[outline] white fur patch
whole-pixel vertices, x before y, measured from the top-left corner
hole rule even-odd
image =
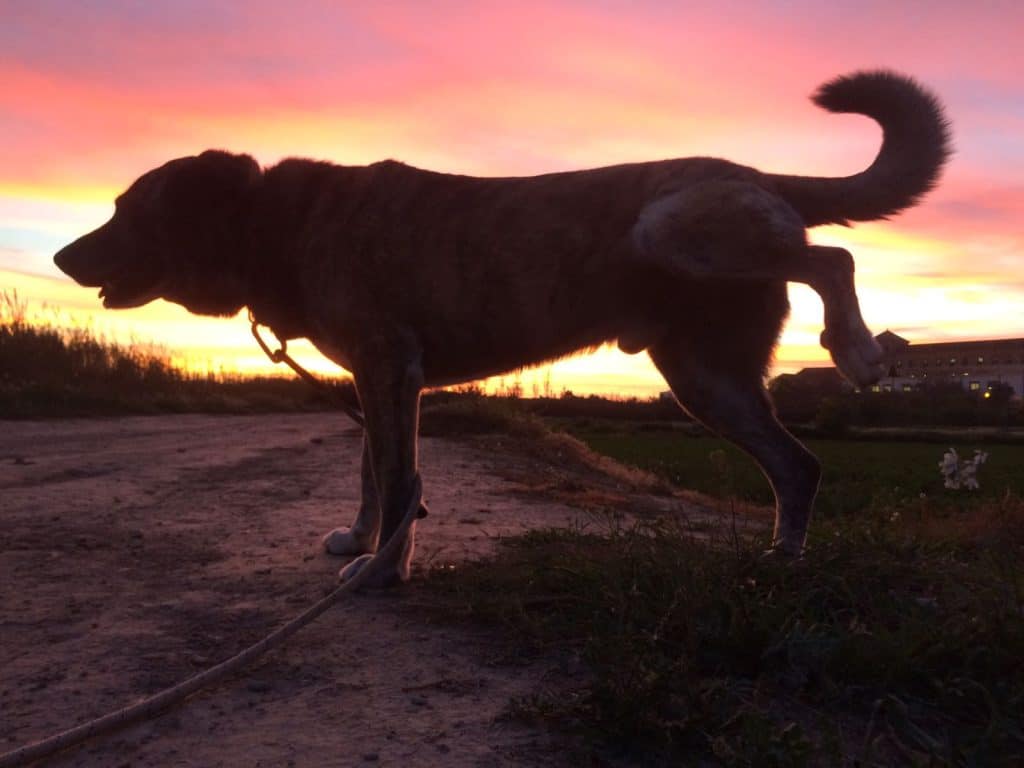
[[[410,526],[404,543],[399,547],[393,549],[394,554],[388,559],[382,561],[378,559],[387,554],[383,549],[378,555],[363,554],[342,568],[339,573],[340,580],[346,581],[352,578],[373,560],[378,560],[374,566],[375,571],[364,585],[370,588],[385,588],[409,581],[411,574],[411,565],[415,549],[415,533],[416,525],[415,520]]]
[[[322,537],[322,544],[328,553],[334,555],[359,555],[376,552],[376,536],[360,532],[355,528],[342,527],[334,529]]]

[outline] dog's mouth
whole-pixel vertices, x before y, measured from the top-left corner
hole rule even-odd
[[[98,296],[102,301],[104,307],[110,309],[127,309],[141,306],[161,296],[161,287],[162,281],[154,275],[133,275],[104,280],[98,292]]]

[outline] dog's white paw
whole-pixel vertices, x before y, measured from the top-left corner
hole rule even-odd
[[[409,580],[410,576],[408,569],[403,570],[392,564],[382,563],[377,566],[373,567],[373,571],[360,586],[371,589],[386,589],[401,585]],[[343,567],[339,572],[339,580],[343,582],[349,581],[367,567],[376,555],[364,554]]]
[[[333,555],[360,555],[376,552],[376,537],[363,534],[351,528],[344,527],[334,529],[322,537],[322,544],[327,553]]]
[[[883,365],[884,351],[867,329],[856,328],[844,333],[837,333],[832,329],[826,328],[821,335],[821,345],[829,351],[834,362],[843,375],[858,387],[867,387],[875,383],[885,375],[885,369]]]
[[[383,547],[379,555],[363,554],[341,569],[339,575],[340,581],[347,581],[353,578],[365,568],[370,567],[372,571],[361,585],[372,589],[389,588],[409,581],[411,574],[411,567],[415,546],[415,523],[413,523],[401,545],[390,549]]]

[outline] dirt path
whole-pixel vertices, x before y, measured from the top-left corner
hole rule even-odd
[[[342,561],[322,553],[318,539],[325,530],[349,522],[357,504],[360,435],[335,414],[283,416],[178,416],[50,422],[0,422],[0,752],[49,735],[167,686],[240,650],[327,592]],[[347,765],[456,766],[561,765],[557,752],[544,736],[501,718],[510,697],[531,692],[544,669],[511,669],[491,663],[492,644],[484,634],[430,624],[410,608],[416,589],[356,597],[330,612],[244,675],[147,724],[138,725],[50,763],[62,766],[343,766]],[[427,437],[421,443],[421,463],[432,516],[422,523],[417,567],[486,555],[498,537],[542,526],[569,524],[586,516],[578,509],[522,490],[530,460],[449,440]]]

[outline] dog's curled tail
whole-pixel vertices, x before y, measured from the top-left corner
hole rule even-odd
[[[913,205],[937,183],[941,170],[952,152],[949,125],[938,98],[912,79],[889,71],[867,71],[839,77],[822,86],[811,98],[816,104],[834,113],[858,113],[874,118],[883,128],[883,142],[877,158],[865,171],[845,178],[829,178],[776,175],[772,177],[779,194],[799,212],[808,226],[885,218]]]

